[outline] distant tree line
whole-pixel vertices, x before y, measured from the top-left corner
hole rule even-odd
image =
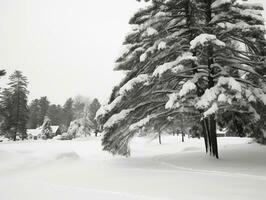
[[[46,116],[50,119],[52,125],[60,125],[62,132],[66,132],[72,121],[78,119],[83,118],[86,114],[86,116],[90,116],[89,119],[92,123],[96,122],[94,119],[96,113],[100,106],[98,99],[94,99],[92,102],[89,98],[79,95],[72,99],[72,98],[67,99],[63,106],[54,104],[51,104],[46,96],[38,99],[34,99],[29,106],[29,119],[27,124],[27,128],[34,129],[42,125]],[[94,129],[97,127],[92,125],[91,128]]]
[[[68,129],[72,121],[79,119],[84,119],[83,121],[88,125],[86,130],[91,132],[98,131],[97,123],[94,118],[96,113],[100,106],[98,99],[91,100],[90,98],[79,95],[74,98],[67,99],[63,106],[49,103],[50,102],[46,96],[35,99],[28,103],[28,97],[29,91],[27,90],[28,82],[27,77],[23,75],[21,71],[15,71],[9,78],[9,82],[6,88],[1,89],[0,104],[0,134],[14,140],[27,138],[27,129],[35,129],[43,125],[45,121],[49,121],[49,126],[56,125],[60,126],[61,132],[67,132]],[[0,69],[0,76],[5,75],[5,71]]]

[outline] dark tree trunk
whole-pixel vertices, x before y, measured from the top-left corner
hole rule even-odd
[[[159,144],[162,144],[161,137],[161,131],[159,131]]]
[[[209,149],[208,148],[208,137],[206,128],[205,123],[206,123],[206,119],[203,119],[201,123],[202,123],[202,134],[204,138],[205,148],[207,154],[208,152]]]
[[[218,160],[219,158],[218,151],[217,138],[216,123],[215,114],[212,114],[210,117],[210,130],[212,141],[211,140],[212,146],[212,151],[213,149],[212,155],[216,157]]]
[[[207,144],[206,148],[206,152],[209,152],[211,156],[215,156],[218,160],[219,157],[218,152],[216,124],[215,114],[213,114],[209,116],[205,120],[204,118],[205,136],[205,145]],[[207,62],[209,74],[208,79],[208,87],[209,89],[215,86],[214,78],[213,78],[215,73],[214,72],[213,63],[214,65],[213,54],[214,54],[212,46],[208,46],[207,48],[207,52],[208,64]],[[211,9],[212,1],[210,0],[206,0],[207,7],[206,16],[206,21],[208,26],[209,31],[207,32],[212,35],[212,31],[210,23],[212,19],[212,7]]]

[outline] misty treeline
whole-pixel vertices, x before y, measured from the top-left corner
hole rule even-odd
[[[1,112],[0,115],[0,128],[1,134],[13,140],[20,139],[27,139],[27,129],[35,129],[40,127],[44,127],[43,130],[45,133],[47,125],[49,130],[51,126],[59,126],[60,133],[68,132],[71,125],[76,125],[83,128],[83,134],[90,135],[90,134],[98,131],[98,126],[94,116],[101,105],[97,99],[91,99],[88,97],[77,95],[76,97],[67,99],[63,105],[53,104],[50,102],[46,96],[35,99],[28,103],[28,97],[29,91],[27,90],[28,82],[27,77],[23,75],[21,71],[15,71],[9,78],[9,82],[7,88],[1,88],[0,107]],[[72,133],[71,139],[78,133],[73,133],[73,126],[71,129]],[[1,69],[0,74],[1,76],[5,75],[5,71]],[[46,132],[46,138],[48,138]]]
[[[130,155],[129,140],[141,132],[149,132],[154,135],[159,134],[173,126],[179,129],[199,127],[205,142],[206,151],[218,159],[217,128],[226,128],[232,135],[256,137],[260,142],[265,142],[266,134],[265,114],[266,96],[266,43],[265,36],[266,30],[262,15],[263,5],[255,3],[255,4],[233,0],[145,0],[148,6],[140,10],[129,20],[133,30],[126,36],[123,44],[124,50],[117,60],[115,70],[125,71],[126,75],[119,85],[114,88],[108,105],[101,107],[97,113],[97,119],[101,123],[105,133],[102,142],[104,149],[114,154]]]

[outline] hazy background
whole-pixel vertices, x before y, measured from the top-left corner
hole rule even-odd
[[[0,0],[0,69],[6,69],[8,75],[0,80],[0,87],[4,87],[9,75],[15,70],[21,70],[29,79],[30,100],[43,96],[48,96],[48,99],[53,103],[63,104],[67,98],[80,94],[92,97],[98,97],[103,104],[109,96],[114,85],[118,84],[122,77],[121,73],[112,71],[114,66],[114,62],[119,54],[124,37],[129,30],[128,22],[133,13],[143,5],[134,0],[27,0]],[[253,2],[258,2],[263,3],[266,9],[266,4],[265,0],[253,0]]]

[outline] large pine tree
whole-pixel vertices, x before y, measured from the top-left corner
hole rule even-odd
[[[25,139],[27,137],[26,126],[28,118],[28,114],[27,97],[28,93],[27,86],[28,82],[26,76],[25,76],[19,71],[15,71],[9,78],[9,84],[8,82],[9,87],[2,92],[2,97],[1,104],[3,109],[4,117],[4,132],[11,138],[15,141],[18,135],[21,139]]]
[[[180,116],[195,117],[195,120],[201,119],[202,128],[205,138],[206,151],[218,158],[218,151],[216,131],[216,125],[219,116],[227,112],[236,112],[242,116],[247,115],[254,124],[259,118],[255,105],[261,102],[266,104],[265,83],[263,76],[265,69],[265,41],[264,37],[265,31],[263,19],[261,14],[262,6],[257,4],[238,3],[234,0],[153,0],[148,7],[137,12],[130,21],[134,28],[132,33],[128,35],[125,41],[125,51],[117,61],[116,70],[127,70],[127,75],[120,85],[113,90],[109,104],[101,108],[97,114],[97,118],[103,125],[105,133],[103,140],[104,149],[116,154],[129,155],[128,141],[141,129],[152,121],[161,120],[167,121],[167,117],[180,118]]]
[[[125,155],[129,155],[128,143],[129,139],[135,135],[142,126],[147,125],[150,120],[163,121],[167,122],[168,117],[172,117],[177,118],[181,112],[169,109],[177,106],[168,102],[168,94],[178,90],[180,87],[179,83],[186,75],[174,73],[183,69],[183,63],[187,65],[191,65],[195,59],[191,53],[185,53],[189,46],[188,38],[191,34],[185,19],[188,9],[183,9],[186,5],[186,1],[182,1],[180,5],[167,7],[160,2],[155,2],[146,9],[140,10],[129,22],[134,25],[134,32],[128,35],[124,44],[126,48],[124,53],[117,61],[116,70],[128,70],[127,75],[118,87],[114,90],[110,100],[110,104],[101,108],[97,114],[98,119],[104,124],[105,134],[103,141],[104,149],[111,151],[115,154],[117,153]],[[183,112],[189,113],[189,109]],[[164,72],[168,72],[165,77]]]

